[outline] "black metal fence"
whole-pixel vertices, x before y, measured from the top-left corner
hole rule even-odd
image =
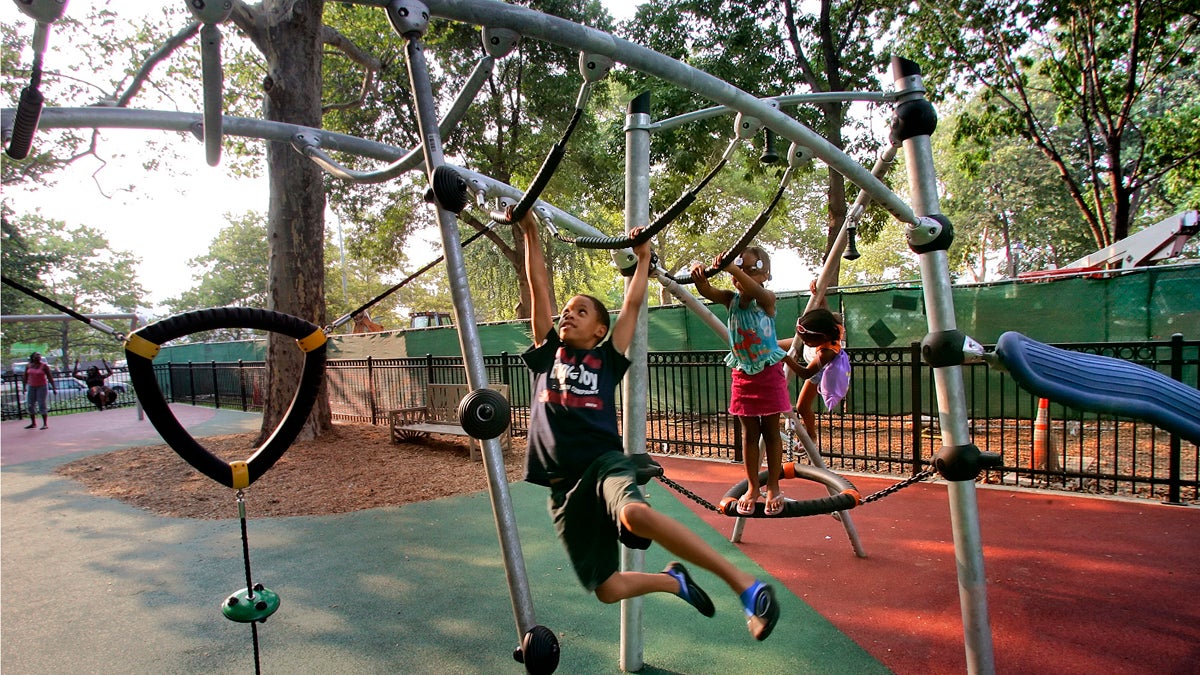
[[[1038,399],[1018,388],[1009,376],[981,364],[963,366],[972,440],[981,451],[1000,453],[1004,465],[984,472],[983,481],[1101,494],[1121,494],[1181,503],[1200,503],[1200,448],[1143,422],[1049,405],[1049,438],[1040,448],[1033,438]],[[928,468],[941,445],[932,370],[921,362],[918,343],[905,347],[851,349],[852,377],[849,395],[836,410],[818,412],[818,443],[833,470],[908,476]],[[740,424],[728,412],[730,376],[722,351],[700,352],[653,352],[648,357],[647,446],[653,452],[741,461]],[[338,360],[327,363],[326,384],[334,419],[384,425],[391,409],[424,406],[426,385],[465,383],[461,358],[428,356],[419,358]],[[265,370],[261,362],[156,364],[160,385],[169,401],[250,410],[262,410]],[[1176,338],[1166,341],[1127,343],[1071,343],[1059,347],[1120,358],[1155,369],[1193,387],[1200,388],[1200,342]],[[484,358],[490,382],[508,384],[513,411],[512,430],[517,436],[527,432],[530,389],[529,377],[518,355],[505,353]],[[55,412],[89,409],[85,396],[54,407]],[[109,382],[127,382],[127,375],[118,370]],[[18,398],[12,417],[20,417],[24,399]],[[10,419],[7,379],[4,419]],[[121,392],[122,402],[133,400],[129,390]]]
[[[54,372],[53,377],[55,388],[48,391],[47,405],[50,416],[97,409],[95,405],[87,398],[88,388],[81,380],[76,379],[68,372]],[[9,420],[26,418],[29,414],[26,397],[27,392],[22,376],[11,373],[4,373],[0,378],[0,419]],[[106,384],[118,395],[112,407],[130,406],[136,404],[136,396],[129,380],[127,368],[112,368],[112,375],[106,379]]]

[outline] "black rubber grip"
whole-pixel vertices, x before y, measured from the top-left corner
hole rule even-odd
[[[745,479],[729,489],[722,500],[719,509],[724,515],[733,517],[760,518],[800,517],[833,513],[851,509],[861,503],[861,498],[855,486],[843,477],[826,469],[822,469],[809,465],[788,463],[783,466],[785,478],[800,478],[817,482],[838,491],[838,494],[804,500],[786,500],[781,514],[768,516],[765,513],[765,505],[761,502],[756,502],[754,515],[745,515],[737,513],[737,499],[746,492],[749,483]],[[764,485],[769,477],[768,472],[762,471],[759,477],[759,485]]]
[[[790,180],[790,173],[781,182],[772,199],[734,246],[724,253],[717,263],[703,271],[703,276],[707,279],[719,274],[723,269],[735,260],[764,228],[786,189],[787,185]],[[669,278],[677,284],[685,285],[693,282],[690,273]]]
[[[142,406],[151,422],[162,437],[183,459],[203,474],[227,487],[236,487],[233,465],[214,455],[193,438],[174,415],[163,395],[153,368],[152,359],[131,349],[131,343],[160,345],[174,339],[199,332],[225,328],[247,328],[279,333],[299,340],[308,338],[320,330],[316,325],[289,315],[267,310],[227,307],[185,312],[146,326],[132,333],[125,346],[131,382]],[[269,438],[245,461],[248,471],[248,486],[263,475],[286,451],[303,427],[317,400],[326,358],[326,344],[307,351],[303,368],[293,399],[284,417]]]
[[[44,98],[39,90],[30,85],[22,89],[14,119],[11,139],[6,152],[12,159],[21,160],[27,157],[32,147],[33,138],[37,129],[43,107]]]

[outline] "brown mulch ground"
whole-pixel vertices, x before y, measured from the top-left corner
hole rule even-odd
[[[332,431],[315,440],[294,443],[272,468],[245,490],[248,512],[256,517],[322,515],[404,504],[487,489],[487,481],[481,460],[471,460],[466,439],[436,436],[417,443],[392,444],[387,427],[335,423]],[[94,495],[115,499],[162,516],[204,519],[237,517],[234,492],[194,470],[167,445],[156,445],[90,456],[58,467],[56,473],[79,481]],[[209,451],[227,461],[248,459],[257,433],[245,433],[196,439]],[[513,449],[504,456],[509,482],[522,479],[524,439],[513,439]]]

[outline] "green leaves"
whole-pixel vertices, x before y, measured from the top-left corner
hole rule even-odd
[[[3,245],[0,251],[4,275],[81,314],[135,312],[145,291],[136,280],[135,267],[139,260],[126,251],[112,250],[105,238],[96,230],[87,226],[72,226],[36,215],[21,215],[10,219],[6,213],[3,223]],[[47,322],[15,323],[4,328],[5,343],[34,342],[60,345],[77,356],[106,355],[111,359],[121,354],[120,346],[113,338],[77,320],[62,324]],[[60,314],[58,310],[5,285],[2,297],[4,314]],[[68,353],[66,359],[74,358]]]
[[[926,3],[908,17],[902,32],[907,42],[930,54],[926,81],[935,83],[935,97],[973,104],[961,109],[955,142],[968,149],[955,158],[970,174],[990,158],[991,147],[1021,140],[1025,151],[1056,173],[1061,183],[1055,192],[1075,205],[1077,228],[1091,236],[1093,248],[1101,248],[1190,201],[1186,177],[1197,156],[1175,144],[1176,139],[1194,137],[1186,128],[1188,105],[1178,119],[1169,112],[1184,101],[1196,99],[1194,64],[1200,41],[1200,18],[1173,2],[1153,0],[1130,3],[1107,0],[1060,3],[970,0],[957,6]]]

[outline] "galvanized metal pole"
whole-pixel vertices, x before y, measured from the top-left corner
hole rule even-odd
[[[635,98],[629,105],[625,129],[626,135],[625,232],[649,222],[650,120],[650,93],[646,92]],[[632,363],[623,380],[623,427],[625,453],[630,454],[646,453],[646,421],[648,380],[647,347],[648,315],[643,303],[632,343],[627,355]],[[639,597],[621,601],[621,651],[620,666],[623,671],[636,672],[643,668],[643,599]],[[644,571],[645,551],[622,547],[622,569],[628,571]]]
[[[936,125],[936,115],[926,99],[919,67],[911,61],[894,57],[892,66],[899,102],[893,134],[903,140],[913,211],[920,219],[906,231],[909,245],[918,254],[930,337],[957,331],[947,251],[953,238],[950,222],[941,216],[931,148],[930,135]],[[985,577],[975,484],[973,480],[951,480],[948,487],[968,673],[994,674],[993,647],[988,615]],[[971,444],[962,369],[961,365],[932,364],[944,448],[961,448]]]
[[[536,624],[532,600],[505,469],[503,454],[499,439],[490,439],[482,442],[484,463],[519,639]],[[460,240],[456,215],[438,203],[437,209],[446,267],[450,283],[460,344],[469,385],[473,390],[487,387],[487,377]],[[432,87],[422,41],[425,26],[419,17],[428,17],[428,10],[418,2],[411,2],[400,8],[409,19],[409,23],[395,26],[407,42],[406,51],[410,83],[417,114],[427,174],[432,185],[434,170],[443,165],[444,159]]]

